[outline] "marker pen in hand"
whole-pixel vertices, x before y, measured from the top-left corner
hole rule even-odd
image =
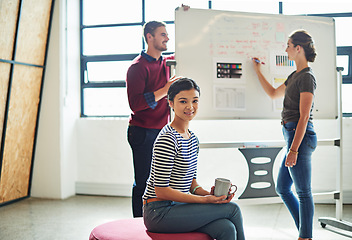
[[[260,61],[259,59],[253,58],[251,59],[254,60],[256,62],[264,65],[265,63]]]

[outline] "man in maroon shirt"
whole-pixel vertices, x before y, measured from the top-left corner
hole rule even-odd
[[[129,121],[128,132],[128,141],[131,147],[133,155],[134,173],[134,182],[132,192],[132,201],[133,217],[142,217],[142,196],[146,186],[146,182],[149,175],[152,156],[152,152],[153,144],[160,130],[169,122],[170,114],[166,95],[170,85],[175,79],[169,80],[169,70],[166,66],[166,59],[174,59],[174,56],[162,57],[162,52],[167,50],[168,35],[164,22],[151,21],[144,25],[144,38],[148,45],[147,51],[142,51],[140,55],[134,59],[127,73],[127,79],[126,79],[129,104],[132,111]]]

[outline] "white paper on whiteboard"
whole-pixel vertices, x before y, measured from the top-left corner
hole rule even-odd
[[[214,85],[214,106],[215,110],[245,110],[245,94],[246,88],[242,86],[226,86],[222,85],[220,86],[216,85],[215,87]]]
[[[277,112],[281,112],[283,108],[283,97],[282,97],[271,100],[273,101],[273,111]],[[287,78],[283,76],[275,76],[272,80],[272,85],[274,88],[278,88],[280,86],[285,82]]]

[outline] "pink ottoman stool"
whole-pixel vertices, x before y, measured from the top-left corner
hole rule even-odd
[[[148,232],[145,226],[142,218],[135,218],[133,219],[128,219],[118,220],[102,224],[98,226],[93,229],[90,235],[89,240],[214,240],[209,235],[202,233],[195,232],[185,233],[154,233]]]

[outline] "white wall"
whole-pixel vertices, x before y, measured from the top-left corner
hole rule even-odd
[[[75,182],[77,178],[77,147],[76,120],[79,119],[79,84],[80,80],[79,75],[79,1],[56,0],[55,3],[49,45],[43,90],[42,103],[41,105],[36,148],[34,162],[31,196],[49,198],[66,198],[75,194]]]
[[[36,141],[37,141],[35,152],[32,183],[31,194],[33,196],[40,197],[61,198],[61,161],[60,138],[60,71],[61,65],[59,61],[60,49],[60,20],[59,1],[56,1],[54,8],[53,18],[52,22],[47,59],[47,66],[45,70],[45,74],[43,86],[43,92],[41,101],[41,105],[37,137]]]
[[[80,63],[79,52],[80,46],[79,42],[80,38],[79,31],[80,27],[79,22],[79,1],[66,0],[61,2],[62,10],[61,18],[61,32],[60,36],[61,50],[60,60],[61,62],[60,86],[61,122],[60,126],[61,132],[61,150],[62,154],[61,163],[61,176],[62,198],[66,198],[75,194],[75,182],[77,179],[77,159],[78,155],[77,146],[77,128],[76,123],[80,116]]]
[[[79,143],[77,193],[130,196],[133,177],[132,154],[126,138],[127,124],[127,119],[79,119],[78,135]],[[200,142],[243,141],[269,141],[282,140],[280,120],[229,120],[199,121],[193,120],[191,128],[199,138]],[[208,188],[212,185],[215,177],[228,177],[239,186],[239,194],[243,191],[246,185],[248,177],[248,170],[245,159],[237,149],[201,149],[199,157],[199,169],[198,174],[199,182]],[[313,172],[312,185],[314,193],[336,191],[336,176],[339,148],[331,146],[319,146],[313,156]],[[352,119],[345,119],[343,127],[345,144],[344,159],[344,181],[345,199],[351,202],[352,186],[348,183],[352,181],[351,172],[352,166],[351,149],[347,147],[352,145]],[[319,139],[334,139],[339,136],[338,124],[337,120],[315,120],[315,127]],[[277,159],[274,166],[274,180],[276,178],[281,155]]]
[[[98,194],[124,196],[131,196],[131,188],[133,181],[133,170],[132,155],[127,140],[127,129],[128,123],[127,119],[91,119],[87,118],[78,120],[78,138],[80,139],[78,145],[78,164],[77,193],[88,194]]]

